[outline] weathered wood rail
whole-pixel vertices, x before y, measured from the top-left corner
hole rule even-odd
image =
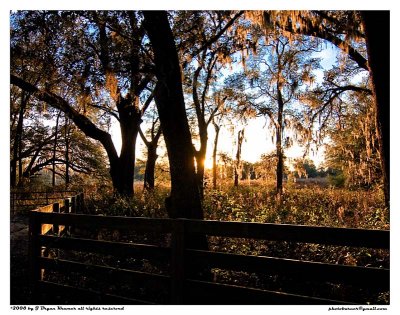
[[[130,283],[167,292],[169,298],[161,303],[182,304],[344,304],[360,303],[357,301],[347,301],[266,290],[220,283],[216,283],[211,280],[199,280],[192,276],[196,270],[211,270],[211,268],[248,272],[264,272],[282,274],[298,282],[318,281],[377,288],[385,291],[389,291],[389,269],[332,264],[262,256],[250,256],[185,248],[185,239],[194,234],[265,240],[283,241],[372,248],[389,249],[389,231],[352,229],[276,224],[225,222],[179,219],[163,219],[101,216],[67,213],[31,211],[30,216],[30,251],[32,283],[35,293],[48,292],[62,296],[69,296],[68,301],[74,303],[74,297],[84,298],[87,304],[145,304],[160,303],[150,299],[144,300],[134,296],[118,296],[105,290],[90,289],[52,282],[45,279],[42,270],[56,270],[62,272],[78,274],[83,278],[91,276],[99,278],[109,284],[123,282],[129,287]],[[134,230],[135,232],[158,233],[170,235],[170,246],[149,245],[134,243],[87,239],[77,236],[43,235],[44,224],[117,230]],[[80,262],[64,259],[44,257],[43,250],[50,248],[111,255],[120,260],[129,258],[164,259],[169,267],[167,275]]]
[[[24,213],[36,208],[49,205],[56,201],[63,200],[69,196],[74,196],[78,195],[78,191],[67,190],[62,191],[31,191],[33,192],[25,191],[20,192],[16,191],[10,192],[10,206],[11,214]]]
[[[39,256],[44,257],[49,257],[49,248],[42,247],[38,247],[35,238],[32,238],[33,233],[36,233],[45,237],[47,235],[51,234],[56,235],[60,237],[67,234],[71,234],[72,228],[64,225],[50,224],[46,224],[34,225],[32,220],[30,218],[29,225],[29,254],[33,254],[34,250],[39,250]],[[76,195],[65,199],[61,202],[57,202],[43,206],[32,211],[39,213],[75,213],[83,208],[83,203],[84,197],[82,192]],[[30,259],[30,271],[33,272],[32,277],[39,275],[40,278],[43,278],[44,274],[44,269],[37,269],[37,261],[34,259]]]
[[[83,193],[80,193],[73,196],[64,199],[59,202],[57,202],[40,207],[35,210],[35,211],[43,213],[73,213],[80,212],[83,207],[83,199],[84,201]],[[50,231],[54,233],[60,233],[64,230],[64,226],[59,227],[58,225],[47,224],[43,224],[41,228],[41,235],[46,235]],[[56,199],[60,201],[60,198]]]

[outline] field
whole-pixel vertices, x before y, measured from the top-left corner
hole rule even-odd
[[[249,185],[243,185],[238,188],[229,188],[228,184],[220,190],[214,191],[210,190],[206,197],[204,204],[206,219],[218,220],[279,223],[288,224],[299,224],[338,227],[366,228],[375,229],[389,229],[389,215],[384,206],[383,195],[377,190],[370,191],[358,190],[350,190],[342,188],[335,188],[323,187],[314,184],[308,185],[299,185],[293,184],[286,186],[281,207],[276,202],[274,188],[271,183],[254,182]]]
[[[336,188],[328,187],[324,184],[311,182],[306,184],[287,183],[284,189],[284,194],[281,206],[277,205],[273,182],[253,181],[243,181],[239,187],[234,187],[229,181],[219,185],[218,189],[206,188],[205,197],[203,203],[203,207],[205,219],[210,220],[250,222],[294,224],[356,228],[379,229],[389,229],[389,213],[384,205],[383,194],[379,189],[369,190],[351,190],[344,188]],[[135,186],[135,198],[131,201],[121,198],[116,198],[109,194],[98,194],[89,189],[85,195],[89,198],[87,202],[89,209],[95,213],[110,215],[144,216],[153,217],[167,217],[163,200],[168,194],[169,186],[160,184],[153,193],[143,192],[142,183]]]

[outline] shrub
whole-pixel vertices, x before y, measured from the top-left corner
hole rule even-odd
[[[329,175],[328,177],[328,181],[331,186],[335,187],[340,188],[344,187],[346,182],[346,178],[344,174],[342,173],[338,173],[340,174],[333,175]]]

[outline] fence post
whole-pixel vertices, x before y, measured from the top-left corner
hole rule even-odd
[[[76,213],[76,208],[77,196],[73,196],[72,198],[71,196],[71,206],[70,213]]]
[[[38,301],[40,295],[38,289],[38,283],[42,278],[42,273],[39,267],[39,259],[41,255],[41,249],[38,236],[41,234],[41,224],[37,216],[38,212],[36,211],[29,211],[29,254],[30,282],[31,292],[32,294],[33,304],[37,304],[41,301]]]
[[[81,196],[81,210],[83,214],[84,212],[85,205],[84,198],[84,194],[82,191]]]
[[[15,194],[13,193],[11,193],[11,208],[10,206],[11,210],[11,214],[13,215],[15,211]]]
[[[173,219],[172,221],[171,248],[171,304],[184,304],[184,292],[185,270],[185,260],[184,256],[185,250],[185,221],[182,219]]]
[[[78,197],[79,196],[74,196],[72,197],[71,198],[71,204],[70,213],[71,213],[75,214],[76,212]],[[70,235],[74,233],[74,227],[70,225],[67,230],[68,235]]]
[[[78,193],[76,196],[76,208],[75,213],[80,213],[81,211],[81,193]]]
[[[59,213],[60,211],[60,205],[58,202],[53,204],[53,212],[55,213]],[[53,233],[54,233],[58,234],[59,232],[59,225],[53,224]]]
[[[70,202],[69,198],[65,199],[64,200],[64,209],[63,213],[70,213]]]
[[[82,213],[83,213],[84,201],[84,193],[82,192],[78,194],[78,198],[79,202],[78,200],[77,212]]]

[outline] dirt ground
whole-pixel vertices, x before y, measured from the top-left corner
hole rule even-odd
[[[29,290],[28,275],[28,217],[26,216],[18,215],[11,218],[10,233],[10,305],[23,305],[30,304],[30,297],[31,295]]]

